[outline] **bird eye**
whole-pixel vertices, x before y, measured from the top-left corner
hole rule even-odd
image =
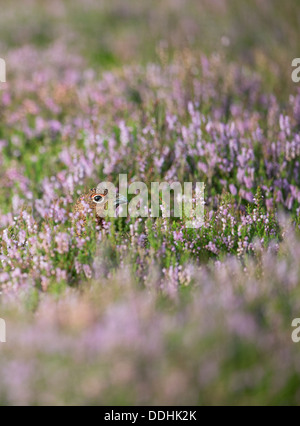
[[[99,195],[96,195],[93,199],[95,203],[100,203],[102,201],[103,197]]]

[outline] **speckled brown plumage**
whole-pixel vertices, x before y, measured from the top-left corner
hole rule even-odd
[[[74,213],[79,213],[78,218],[78,219],[83,221],[85,224],[87,219],[86,214],[86,210],[85,205],[88,205],[89,207],[92,211],[95,217],[97,224],[98,225],[102,227],[103,225],[103,218],[98,215],[96,211],[98,205],[94,200],[96,196],[98,196],[102,197],[104,201],[103,204],[103,209],[105,205],[106,204],[105,199],[107,196],[107,192],[102,194],[98,194],[96,188],[94,188],[89,190],[89,192],[81,196],[77,201],[74,207]]]
[[[84,194],[79,198],[75,204],[73,211],[76,215],[76,220],[82,220],[85,224],[87,219],[86,214],[86,206],[88,205],[94,216],[96,220],[96,224],[102,228],[103,226],[103,218],[100,212],[104,211],[106,205],[109,199],[108,189],[101,190],[101,192],[97,192],[97,188],[91,188],[88,193]],[[127,198],[119,196],[114,199],[114,203],[117,208],[121,204],[127,203]]]

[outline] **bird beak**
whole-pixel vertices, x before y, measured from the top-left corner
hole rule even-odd
[[[121,195],[120,195],[116,198],[115,205],[117,207],[122,204],[127,204],[128,202],[127,198]]]

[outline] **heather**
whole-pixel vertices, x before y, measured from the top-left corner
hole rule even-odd
[[[286,1],[286,8],[271,8],[271,2],[250,1],[243,7],[237,1],[186,2],[112,2],[55,2],[43,7],[36,1],[27,1],[28,10],[17,10],[13,1],[0,18],[0,46],[8,66],[7,83],[0,90],[0,317],[7,321],[7,344],[1,344],[0,405],[85,404],[204,404],[263,404],[298,405],[300,378],[297,344],[291,341],[291,321],[299,316],[300,252],[300,87],[290,81],[290,59],[299,56],[299,17],[294,0]],[[203,225],[194,229],[186,228],[186,218],[135,218],[110,218],[101,231],[90,217],[84,229],[73,221],[73,206],[78,196],[105,179],[118,184],[118,174],[127,173],[129,182],[205,182],[205,216]]]

